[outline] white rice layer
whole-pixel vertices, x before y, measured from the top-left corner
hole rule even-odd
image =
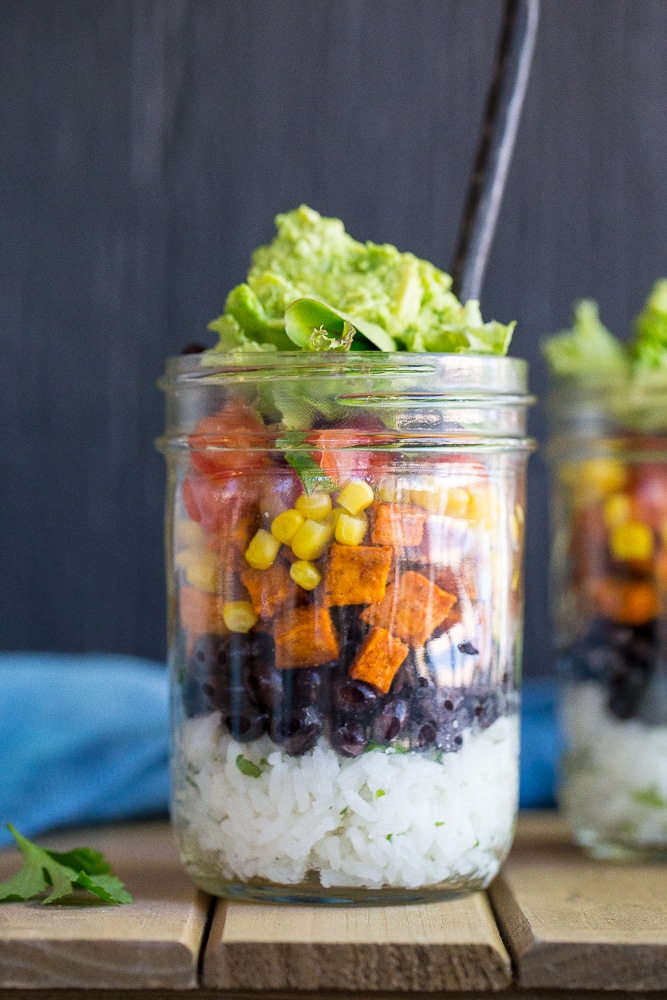
[[[258,878],[285,885],[299,883],[315,873],[323,887],[412,888],[469,880],[488,885],[511,845],[518,799],[518,760],[519,724],[517,716],[501,717],[483,732],[466,732],[461,750],[436,757],[423,754],[373,750],[353,759],[341,757],[323,740],[303,757],[289,757],[267,738],[241,745],[221,731],[218,712],[185,721],[174,748],[173,773],[174,783],[173,812],[186,862],[195,870],[205,868],[227,880],[246,882]],[[247,760],[256,764],[260,776],[244,773]]]
[[[601,684],[585,682],[570,685],[564,695],[562,708],[564,733],[568,748],[564,758],[564,772],[560,796],[562,804],[575,830],[580,833],[588,831],[601,840],[644,846],[667,845],[667,725],[650,725],[636,719],[620,720],[606,710],[606,693]]]

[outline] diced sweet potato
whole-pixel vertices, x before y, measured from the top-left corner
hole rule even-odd
[[[178,592],[178,606],[181,625],[188,635],[188,650],[192,647],[197,638],[206,633],[211,632],[221,635],[226,635],[228,631],[224,623],[223,616],[224,598],[218,595],[200,590],[188,585],[182,584]]]
[[[378,504],[374,507],[371,539],[374,544],[385,545],[395,547],[413,547],[421,544],[427,512],[415,506],[388,502]]]
[[[320,666],[337,659],[339,652],[339,643],[328,609],[308,604],[301,608],[296,608],[277,620],[274,627],[275,657],[276,666],[280,669],[300,668]]]
[[[385,597],[379,604],[369,606],[360,615],[361,621],[386,629],[413,648],[422,645],[439,625],[444,621],[457,600],[457,596],[442,590],[423,575],[413,571],[406,571],[387,590]]]
[[[382,600],[386,589],[387,577],[391,562],[391,548],[383,546],[350,546],[334,543],[331,547],[324,580],[324,603],[328,606],[339,606],[365,604],[371,604]]]
[[[591,589],[594,603],[599,614],[625,625],[644,625],[659,614],[659,602],[655,586],[649,581],[617,578],[607,576],[593,582]]]
[[[381,692],[385,694],[389,692],[393,679],[409,651],[409,647],[385,629],[376,626],[368,633],[351,666],[349,673],[352,678],[363,681],[374,686]]]
[[[290,577],[289,570],[283,562],[276,562],[264,571],[247,567],[241,574],[241,579],[248,592],[255,612],[263,619],[269,619],[274,617],[285,602],[290,598],[294,601],[297,587]]]

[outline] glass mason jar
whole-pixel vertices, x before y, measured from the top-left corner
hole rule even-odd
[[[633,431],[628,425],[627,396],[623,396],[624,420],[613,417],[614,387],[594,382],[573,384],[565,381],[553,392],[550,402],[552,429],[549,453],[552,466],[552,597],[555,644],[560,677],[560,712],[563,743],[559,797],[575,840],[594,857],[635,860],[667,857],[667,433]],[[639,413],[638,425],[645,426],[648,415]]]
[[[172,687],[172,816],[183,861],[199,887],[219,896],[276,902],[393,903],[435,898],[488,885],[510,847],[517,806],[525,463],[532,443],[525,437],[526,365],[520,360],[479,356],[304,352],[171,358],[162,385],[167,395],[167,431],[160,443],[168,464],[167,538],[169,653]]]

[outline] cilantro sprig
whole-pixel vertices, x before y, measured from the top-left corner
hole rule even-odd
[[[42,848],[22,836],[11,824],[6,824],[24,857],[23,866],[15,876],[0,884],[0,901],[25,901],[48,892],[42,902],[49,905],[78,890],[87,891],[106,903],[114,905],[133,902],[122,881],[112,874],[111,867],[101,852],[84,847],[65,852],[57,852]]]

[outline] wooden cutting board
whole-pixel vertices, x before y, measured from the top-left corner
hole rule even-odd
[[[32,989],[59,988],[81,989],[98,988],[130,989],[191,988],[197,985],[197,967],[210,901],[194,888],[180,865],[167,823],[125,825],[107,829],[94,828],[79,832],[41,838],[43,845],[58,851],[84,845],[102,850],[136,901],[132,904],[119,906],[43,905],[38,902],[0,904],[0,987]],[[14,850],[0,853],[0,881],[8,877],[20,867],[20,855]]]
[[[565,824],[550,814],[523,815],[514,849],[500,877],[495,881],[490,893],[501,931],[514,957],[520,987],[569,990],[667,991],[667,864],[622,864],[588,859],[579,849],[570,844]]]
[[[208,998],[227,990],[231,996],[271,993],[273,997],[339,995],[453,992],[477,997],[504,990],[502,996],[572,1000],[588,989],[587,1000],[616,991],[614,998],[667,993],[667,865],[618,866],[590,860],[570,843],[564,824],[553,813],[521,816],[517,840],[507,866],[488,892],[438,903],[399,907],[340,908],[262,906],[210,900],[194,888],[181,867],[166,823],[125,825],[42,838],[44,844],[61,851],[84,843],[104,851],[136,901],[121,907],[58,905],[46,908],[37,902],[0,905],[0,1000],[13,1000],[24,991],[58,991],[59,997],[118,991],[168,990],[171,995],[195,991]],[[10,876],[21,862],[17,851],[0,853],[0,880]]]

